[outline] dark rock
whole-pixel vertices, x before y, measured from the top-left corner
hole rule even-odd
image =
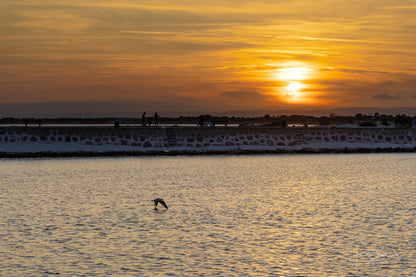
[[[152,145],[149,141],[145,141],[147,142],[144,142],[143,147],[148,148],[152,147]]]

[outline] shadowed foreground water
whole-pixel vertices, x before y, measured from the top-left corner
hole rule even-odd
[[[74,276],[167,276],[271,276],[275,275],[340,276],[416,276],[416,233],[415,229],[416,201],[415,170],[416,154],[355,154],[351,155],[222,156],[184,157],[42,159],[20,160],[0,160],[0,275],[5,276],[40,276],[51,275]],[[153,210],[152,200],[157,197],[163,197],[169,206],[168,210]]]

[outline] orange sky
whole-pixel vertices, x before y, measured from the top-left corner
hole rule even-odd
[[[386,0],[314,1],[308,0],[212,1],[160,0],[152,1],[120,0],[116,1],[100,0],[1,0],[0,5],[0,103],[15,103],[85,101],[123,101],[137,103],[138,109],[214,112],[220,111],[268,109],[275,110],[290,108],[302,109],[348,107],[411,107],[416,105],[416,1]]]

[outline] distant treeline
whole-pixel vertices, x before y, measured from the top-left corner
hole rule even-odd
[[[401,127],[411,127],[416,121],[416,116],[412,117],[403,114],[395,115],[389,115],[379,114],[367,115],[359,113],[354,116],[342,116],[334,114],[319,117],[299,115],[282,115],[276,116],[267,114],[259,117],[241,117],[213,116],[209,115],[170,117],[165,117],[161,116],[158,118],[159,124],[194,124],[198,125],[202,118],[204,123],[215,122],[227,122],[227,124],[240,125],[254,125],[277,126],[284,127],[294,125],[322,125],[335,126],[339,124],[359,124],[362,126],[375,126],[375,122],[381,122],[381,124],[388,126],[391,122]],[[113,124],[117,122],[120,124],[142,124],[142,119],[139,117],[135,118],[127,117],[119,118],[113,117],[91,118],[20,118],[4,117],[0,119],[0,124]]]

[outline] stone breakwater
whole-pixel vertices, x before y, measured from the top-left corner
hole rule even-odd
[[[263,127],[229,127],[211,128],[189,127],[138,128],[128,127],[122,128],[100,127],[45,127],[39,128],[5,127],[0,129],[0,156],[6,157],[78,155],[121,155],[125,154],[136,155],[159,154],[248,153],[293,153],[347,152],[392,151],[416,151],[416,129],[347,128],[285,128]]]

